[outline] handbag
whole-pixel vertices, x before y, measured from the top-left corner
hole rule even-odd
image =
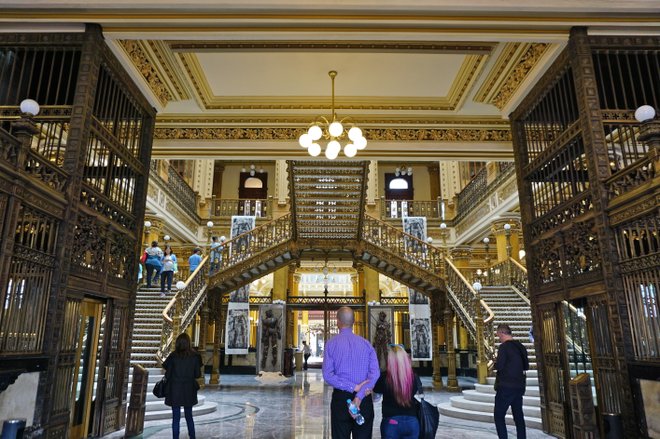
[[[439,424],[439,413],[438,408],[424,399],[422,383],[420,377],[416,376],[416,380],[418,384],[418,388],[421,394],[421,398],[418,403],[417,412],[417,416],[420,428],[419,439],[431,439],[435,438]]]
[[[439,411],[435,406],[425,400],[422,395],[422,397],[419,403],[417,416],[419,423],[420,430],[419,439],[430,439],[435,438],[439,423]]]
[[[155,384],[152,391],[153,395],[157,397],[158,398],[165,398],[167,395],[167,381],[166,377],[164,377]]]

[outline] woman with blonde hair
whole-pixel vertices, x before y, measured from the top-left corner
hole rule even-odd
[[[387,360],[387,373],[381,375],[372,392],[383,394],[382,411],[382,420],[380,428],[382,439],[390,439],[403,438],[417,439],[419,435],[419,424],[417,418],[417,410],[418,404],[414,397],[419,389],[419,380],[413,372],[410,358],[402,345],[388,345]]]

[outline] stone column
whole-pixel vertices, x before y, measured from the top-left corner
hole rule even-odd
[[[510,256],[519,261],[519,255],[520,245],[519,238],[519,234],[521,230],[520,217],[516,214],[507,214],[493,223],[493,230],[496,237],[497,251],[497,261],[500,262],[506,260]],[[505,227],[506,224],[510,225],[510,229],[507,231]]]
[[[456,356],[454,346],[454,314],[450,307],[447,307],[445,311],[445,325],[447,333],[447,354],[448,374],[447,391],[457,392],[460,391],[456,375]]]
[[[431,298],[431,314],[433,333],[433,359],[432,363],[433,367],[433,384],[434,390],[441,390],[443,386],[441,372],[440,351],[439,347],[440,343],[439,337],[440,333],[440,324],[442,320],[442,307],[443,303],[437,295]]]
[[[209,309],[206,300],[202,306],[200,314],[200,325],[199,342],[198,351],[201,355],[202,359],[201,372],[201,376],[198,381],[200,388],[204,388],[205,384],[205,379],[204,368],[206,361],[207,330],[207,326],[209,317]]]
[[[222,327],[224,323],[223,314],[221,311],[220,316],[215,320],[214,331],[214,339],[213,350],[212,369],[210,378],[209,385],[219,385],[220,381],[220,374],[219,370],[220,366],[220,351],[221,341]]]

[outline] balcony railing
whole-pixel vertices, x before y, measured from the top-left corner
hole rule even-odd
[[[167,172],[167,181],[159,175],[158,168],[158,162],[152,159],[150,169],[150,180],[155,182],[158,186],[164,190],[172,202],[176,202],[177,206],[191,217],[195,219],[197,223],[201,222],[197,212],[197,194],[183,179],[174,168],[168,165]]]
[[[439,197],[437,200],[388,200],[382,197],[380,205],[381,209],[381,220],[401,218],[409,216],[423,216],[429,218],[441,218],[442,214],[442,201]]]
[[[255,216],[261,218],[272,219],[272,210],[273,198],[270,197],[266,199],[224,199],[214,198],[212,202],[211,212],[213,217],[220,217],[229,218],[234,215],[242,215]]]
[[[488,198],[513,174],[515,174],[514,162],[502,162],[498,164],[497,174],[495,178],[492,182],[488,183],[488,171],[487,167],[481,169],[468,185],[458,194],[456,215],[454,219],[454,223],[458,223],[463,219],[475,208],[481,203]]]

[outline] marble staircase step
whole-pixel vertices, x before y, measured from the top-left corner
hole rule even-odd
[[[472,411],[492,414],[494,407],[494,394],[492,403],[469,400],[461,396],[450,397],[450,402],[452,407]],[[526,417],[541,418],[541,410],[540,406],[536,407],[523,405],[523,412]],[[507,413],[511,414],[510,408]]]
[[[473,386],[475,386],[475,390],[482,393],[486,393],[495,394],[495,390],[492,384],[478,384],[478,383]],[[538,386],[532,386],[528,384],[526,388],[525,396],[533,396],[540,397],[540,391]]]
[[[495,398],[495,393],[486,393],[480,392],[476,390],[464,390],[461,395],[467,400],[475,401],[480,402],[494,404]],[[523,405],[527,406],[536,407],[540,407],[540,397],[536,396],[523,395]]]
[[[458,408],[451,406],[451,403],[443,403],[438,406],[441,415],[462,419],[484,422],[493,423],[494,419],[492,413],[477,412]],[[540,418],[536,418],[529,416],[525,416],[525,423],[528,428],[542,429],[542,421]],[[508,425],[515,425],[511,415],[507,415],[505,419]]]

